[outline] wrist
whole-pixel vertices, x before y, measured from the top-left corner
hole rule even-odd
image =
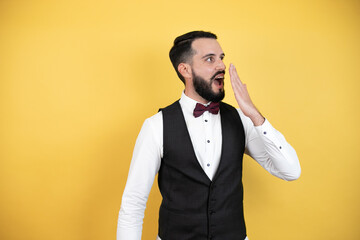
[[[262,125],[265,121],[265,118],[263,117],[259,111],[257,111],[255,112],[249,116],[249,117],[253,123],[255,125],[253,126],[258,126]]]

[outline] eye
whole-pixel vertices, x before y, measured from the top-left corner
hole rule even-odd
[[[205,61],[209,62],[213,62],[214,61],[214,57],[211,56],[211,57],[206,58]]]

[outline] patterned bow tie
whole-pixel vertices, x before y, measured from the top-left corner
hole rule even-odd
[[[207,107],[201,104],[197,103],[193,113],[194,117],[196,118],[200,116],[206,111],[208,111],[213,114],[217,114],[219,111],[219,103],[213,102],[211,102]]]

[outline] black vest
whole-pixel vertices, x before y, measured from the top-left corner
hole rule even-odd
[[[162,110],[163,118],[163,156],[158,176],[159,188],[163,198],[159,214],[159,235],[162,240],[243,240],[246,236],[246,231],[243,213],[242,162],[245,146],[245,136],[243,126],[239,115],[236,109],[225,103],[220,104],[222,135],[222,149],[220,163],[212,181],[206,175],[196,157],[179,102],[177,101]]]

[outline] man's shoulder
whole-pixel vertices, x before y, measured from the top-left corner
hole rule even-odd
[[[236,111],[236,108],[229,104],[221,101],[220,104],[220,106],[228,109],[235,109]]]
[[[232,112],[232,115],[235,116],[235,115],[240,117],[239,118],[241,121],[245,129],[245,130],[251,128],[253,125],[250,119],[246,116],[244,114],[241,110],[240,108],[236,108],[233,106],[229,104],[222,102],[221,103],[221,108],[219,109],[224,109],[221,111],[227,110],[228,112]]]
[[[160,111],[155,114],[145,119],[142,126],[142,129],[148,129],[146,130],[152,132],[154,131],[156,132],[162,129],[163,122],[162,113],[161,111]]]
[[[238,116],[239,115],[240,115],[239,109],[238,109],[233,106],[229,104],[224,102],[220,102],[220,112],[224,113],[226,112],[231,114],[234,115],[234,114]]]
[[[155,129],[162,129],[163,123],[163,112],[166,111],[173,109],[176,109],[177,104],[180,107],[179,100],[178,100],[165,107],[159,109],[157,113],[145,119],[144,124],[145,125],[148,127]]]
[[[178,106],[180,106],[179,101],[180,100],[176,100],[176,101],[169,105],[165,107],[161,108],[159,108],[159,112],[160,112],[164,110],[167,111],[165,110],[176,108]]]
[[[233,105],[223,102],[221,102],[221,105],[223,108],[230,109],[233,111],[235,111],[239,114],[241,118],[245,117],[245,116],[241,110],[240,108],[232,106]]]
[[[155,114],[151,116],[144,120],[147,122],[155,123],[156,122],[162,121],[162,112],[160,108],[159,111]]]

